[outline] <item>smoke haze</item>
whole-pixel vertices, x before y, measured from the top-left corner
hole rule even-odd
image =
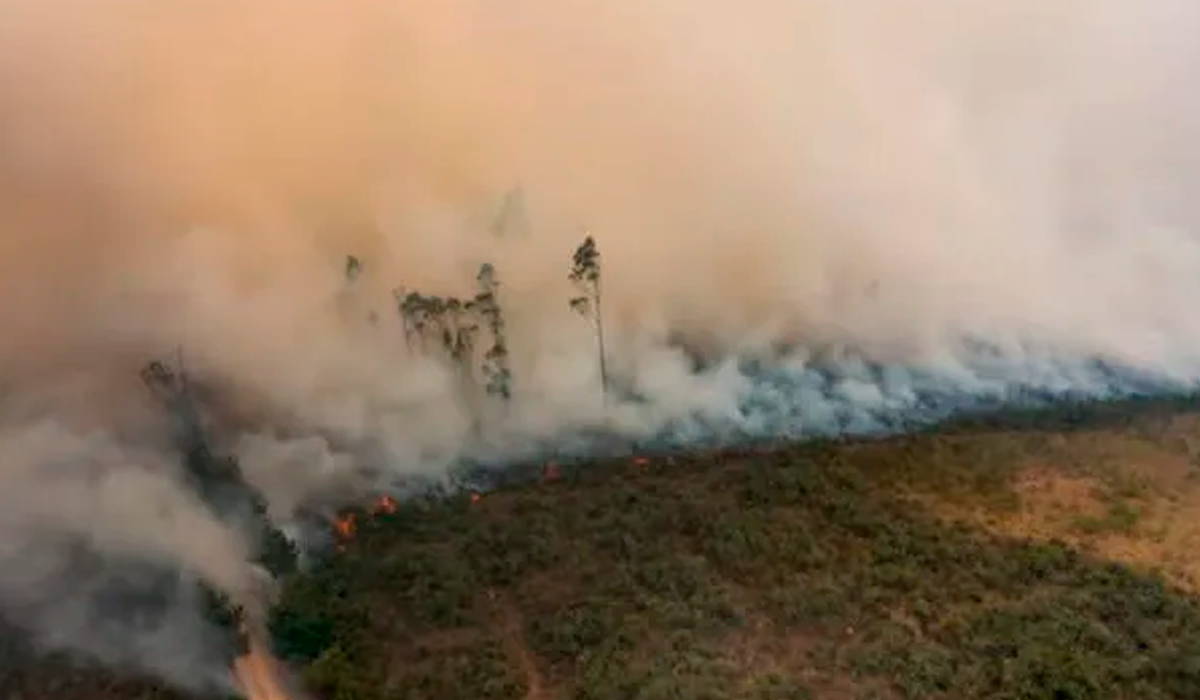
[[[221,436],[282,522],[311,500],[330,500],[414,474],[438,475],[459,456],[512,457],[579,433],[603,418],[591,329],[567,309],[569,256],[589,229],[603,254],[606,325],[613,373],[638,400],[611,404],[605,428],[633,439],[677,442],[870,431],[941,416],[977,400],[1017,400],[1030,394],[1108,396],[1138,388],[1186,388],[1200,379],[1200,229],[1200,5],[1182,0],[975,0],[807,0],[691,1],[249,0],[10,0],[0,5],[0,366],[0,605],[52,646],[72,646],[114,663],[135,663],[192,685],[212,680],[198,622],[161,622],[116,644],[100,593],[138,562],[237,591],[248,584],[249,545],[187,490],[136,374],[145,361],[185,347],[190,370],[219,386]],[[495,263],[502,284],[516,382],[512,409],[482,441],[473,440],[449,370],[406,351],[391,292],[398,285],[435,294],[468,294],[480,263]],[[500,237],[487,232],[506,194],[519,186],[525,213]],[[347,254],[364,261],[363,277],[350,289],[343,274]],[[701,372],[671,339],[679,336],[709,360]],[[73,552],[82,549],[95,561],[81,579]]]

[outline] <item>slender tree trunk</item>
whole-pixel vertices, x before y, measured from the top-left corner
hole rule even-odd
[[[455,345],[451,353],[452,362],[455,367],[459,383],[460,396],[470,420],[470,435],[477,440],[482,434],[483,426],[479,393],[480,386],[476,380],[473,362],[476,356],[474,340],[469,331],[463,329],[457,319],[454,323],[454,339]]]
[[[604,337],[604,328],[602,311],[600,282],[596,281],[596,325],[599,353],[599,366],[602,388],[602,395],[606,408],[608,401],[608,386],[606,353]]]

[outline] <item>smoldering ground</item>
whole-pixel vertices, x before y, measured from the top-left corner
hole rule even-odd
[[[413,474],[437,475],[462,454],[511,456],[596,425],[634,439],[691,440],[878,430],[941,416],[975,401],[1188,388],[1200,375],[1200,324],[1190,305],[1200,288],[1198,90],[1200,12],[1192,2],[856,0],[569,2],[186,0],[11,0],[0,7],[0,351],[5,389],[0,437],[0,600],[49,645],[70,646],[194,682],[212,669],[188,625],[122,622],[133,634],[118,648],[100,594],[136,562],[232,589],[245,584],[248,544],[188,490],[136,377],[144,361],[185,347],[191,371],[218,386],[222,448],[234,452],[281,521],[306,503]],[[499,270],[515,377],[513,402],[482,441],[473,441],[448,368],[406,351],[390,291],[397,285],[438,294],[466,293],[481,262]],[[592,332],[566,308],[568,260],[586,225],[600,243],[611,368],[630,400],[599,401]],[[505,194],[519,185],[525,214],[500,237],[487,231]],[[350,253],[364,261],[364,276],[350,289],[342,265]],[[73,551],[87,551],[92,574],[79,583]],[[704,355],[703,372],[671,338]]]

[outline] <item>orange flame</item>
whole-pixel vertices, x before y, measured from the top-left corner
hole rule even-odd
[[[389,514],[394,513],[398,510],[398,503],[392,497],[385,495],[378,498],[375,503],[375,513],[385,513]]]
[[[339,541],[338,550],[343,551],[346,542],[354,539],[358,529],[358,519],[354,512],[338,516],[331,525]],[[375,499],[368,511],[370,516],[395,513],[399,508],[399,504],[392,496],[382,495]]]
[[[257,637],[250,637],[248,653],[234,660],[233,673],[238,685],[248,700],[296,700],[284,687],[278,664]]]
[[[338,536],[343,540],[352,539],[357,529],[356,517],[352,514],[348,514],[337,519],[334,523],[334,529]]]

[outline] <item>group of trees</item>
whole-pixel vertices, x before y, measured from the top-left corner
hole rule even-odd
[[[464,383],[468,385],[482,384],[487,394],[508,401],[512,395],[512,374],[510,366],[504,314],[500,302],[500,284],[493,266],[485,262],[476,275],[477,292],[470,298],[429,295],[400,288],[395,293],[407,343],[410,351],[439,352],[456,367]],[[486,332],[487,348],[479,355],[479,333]],[[477,375],[474,364],[475,360],[482,360]]]
[[[477,271],[475,295],[466,297],[428,295],[401,287],[394,292],[408,350],[438,356],[454,367],[466,392],[481,386],[486,395],[507,402],[513,396],[513,378],[500,283],[495,266],[484,262]],[[569,307],[592,323],[595,334],[602,391],[607,393],[608,379],[602,310],[601,277],[601,257],[595,239],[589,234],[574,252],[568,277],[577,293],[569,299]],[[356,258],[350,257],[347,264],[347,279],[352,282],[362,269]]]
[[[484,262],[476,273],[474,293],[467,297],[429,295],[400,287],[394,293],[408,350],[436,357],[454,367],[464,392],[476,397],[481,393],[506,405],[513,397],[513,375],[501,283],[495,266]],[[185,368],[181,349],[170,359],[150,361],[143,369],[142,381],[160,403],[172,427],[173,441],[182,458],[186,475],[199,494],[217,511],[251,511],[262,524],[263,553],[270,570],[277,574],[293,565],[294,554],[279,543],[287,541],[267,522],[263,500],[245,482],[235,458],[216,454],[202,419],[203,397]],[[588,234],[575,250],[567,277],[576,292],[568,300],[569,308],[587,319],[594,330],[602,392],[606,395],[609,383],[602,312],[601,257],[595,238]],[[345,275],[348,285],[356,284],[363,272],[363,263],[355,256],[346,256]]]
[[[393,292],[408,350],[437,358],[454,367],[466,395],[477,399],[480,393],[504,406],[513,398],[513,376],[500,277],[492,263],[483,263],[476,274],[474,293],[467,297],[429,295],[400,287]],[[162,408],[171,426],[173,441],[185,469],[186,479],[217,514],[250,514],[256,532],[250,533],[259,545],[258,562],[276,577],[290,573],[297,564],[297,553],[291,543],[267,518],[265,500],[245,482],[235,457],[218,454],[203,421],[204,392],[188,375],[180,349],[173,358],[148,362],[140,377]],[[607,396],[608,383],[601,292],[601,258],[595,239],[589,234],[574,251],[568,278],[576,293],[568,300],[569,308],[587,319],[594,330],[602,392]],[[220,592],[206,589],[210,601],[210,618],[235,633],[243,616],[240,607]],[[519,192],[508,197],[503,214],[492,226],[493,233],[501,234],[520,207]],[[356,256],[346,256],[345,281],[353,287],[362,276],[364,265]],[[379,319],[372,313],[369,319],[373,324]]]

